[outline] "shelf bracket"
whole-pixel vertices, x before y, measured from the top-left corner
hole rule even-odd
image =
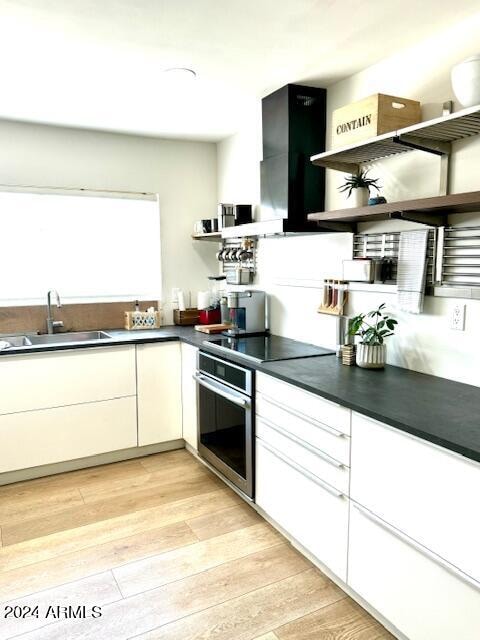
[[[434,227],[440,227],[446,225],[447,215],[445,214],[429,214],[413,211],[403,212],[405,211],[399,211],[390,213],[391,219],[403,220],[422,224]]]
[[[442,196],[446,195],[450,193],[450,162],[451,152],[442,156],[441,157],[440,176],[439,191],[439,195]],[[454,101],[450,100],[443,103],[443,108],[442,115],[447,116],[453,112],[453,102]]]
[[[440,156],[440,172],[439,193],[440,197],[449,194],[450,190],[450,161],[452,144],[448,142],[444,142],[425,138],[410,134],[401,134],[393,138],[393,142],[409,148],[419,150],[439,156]],[[453,109],[453,101],[447,101],[443,103],[442,116],[446,116],[452,113]]]
[[[357,233],[357,224],[353,222],[333,221],[317,221],[318,232],[339,232]]]
[[[451,152],[451,143],[446,143],[408,134],[403,134],[394,137],[393,140],[396,143],[406,147],[419,150],[436,155],[442,156],[446,155],[448,156]]]
[[[316,166],[323,166],[326,168],[341,172],[348,174],[357,175],[360,171],[360,166],[359,164],[343,162],[332,161],[328,161],[321,165]]]

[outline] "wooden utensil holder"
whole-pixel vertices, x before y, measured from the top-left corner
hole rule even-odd
[[[184,326],[192,326],[198,324],[199,320],[199,310],[196,308],[189,308],[182,311],[177,309],[174,310],[174,324]]]
[[[327,314],[337,316],[342,316],[348,299],[348,284],[346,281],[334,279],[326,279],[324,282],[323,300],[318,309],[318,313]],[[339,294],[340,290],[344,293],[341,302],[339,299]]]

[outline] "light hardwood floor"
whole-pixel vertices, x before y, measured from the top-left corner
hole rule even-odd
[[[0,487],[0,640],[22,635],[25,640],[211,640],[385,640],[394,637],[287,543],[285,539],[234,493],[186,452],[182,450]],[[102,617],[81,619],[56,619],[44,617],[49,605],[102,608]],[[6,604],[20,607],[39,606],[39,617],[5,618]]]

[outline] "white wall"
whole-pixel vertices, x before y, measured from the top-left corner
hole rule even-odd
[[[259,244],[259,272],[256,285],[268,291],[271,299],[271,328],[275,333],[328,346],[335,345],[335,320],[316,313],[322,291],[308,282],[326,277],[341,277],[341,260],[351,256],[351,234],[327,234],[305,237],[261,240]],[[480,15],[454,26],[435,37],[369,68],[328,88],[328,123],[333,109],[376,92],[380,92],[420,100],[422,104],[422,118],[427,119],[441,114],[441,103],[453,97],[449,76],[453,64],[479,51],[478,38]],[[466,306],[466,328],[464,332],[452,331],[449,327],[451,309],[457,301],[452,299],[427,298],[424,313],[418,316],[397,312],[395,295],[353,292],[347,311],[349,315],[368,310],[384,300],[400,323],[397,334],[389,343],[388,356],[389,363],[480,386],[480,378],[477,363],[480,357],[480,342],[477,338],[477,328],[480,315],[480,302],[465,300]],[[379,176],[388,200],[437,195],[439,179],[439,159],[419,152],[414,152],[375,164],[372,173]],[[261,148],[251,131],[261,131],[258,120],[253,128],[244,127],[232,138],[219,143],[219,200],[234,199],[228,167],[243,164],[256,168],[261,157]],[[455,144],[452,171],[452,192],[479,190],[478,165],[480,158],[480,137]],[[342,198],[336,189],[343,174],[327,171],[327,209],[342,208]],[[251,179],[243,183],[242,198],[249,197],[251,202],[258,203],[260,198],[257,183]],[[395,230],[412,226],[405,223],[362,224],[362,230],[388,229]],[[480,214],[461,217],[462,222],[474,221],[480,224]],[[237,181],[241,179],[242,171],[236,170]],[[241,154],[233,157],[240,148]]]
[[[260,213],[260,162],[262,155],[261,105],[259,101],[255,109],[251,112],[245,114],[240,125],[240,133],[226,138],[217,145],[217,167],[219,190],[219,202],[225,202],[254,204],[253,214],[255,219],[259,219]]]
[[[216,144],[200,142],[188,142],[29,124],[0,120],[0,184],[23,185],[157,192],[160,198],[161,220],[162,274],[163,301],[167,320],[171,319],[171,289],[175,286],[196,292],[207,285],[206,277],[218,269],[214,254],[216,245],[191,240],[194,220],[216,216],[217,183],[216,178]],[[132,247],[132,254],[125,259],[141,259],[141,247]],[[21,239],[8,239],[8,230],[1,226],[8,240],[17,242],[21,251]]]

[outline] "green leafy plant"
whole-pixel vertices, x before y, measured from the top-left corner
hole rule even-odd
[[[378,184],[378,178],[368,178],[368,170],[362,170],[357,174],[353,174],[347,177],[346,178],[344,184],[337,188],[342,193],[347,193],[347,198],[350,197],[354,189],[362,188],[366,188],[370,195],[371,189],[376,189],[379,194],[381,188]]]
[[[360,336],[362,344],[374,346],[384,344],[384,339],[394,334],[395,327],[398,323],[396,320],[383,313],[385,306],[385,302],[376,309],[364,314],[360,314],[352,318],[349,323],[349,335],[354,336]],[[371,319],[369,322],[367,319]]]

